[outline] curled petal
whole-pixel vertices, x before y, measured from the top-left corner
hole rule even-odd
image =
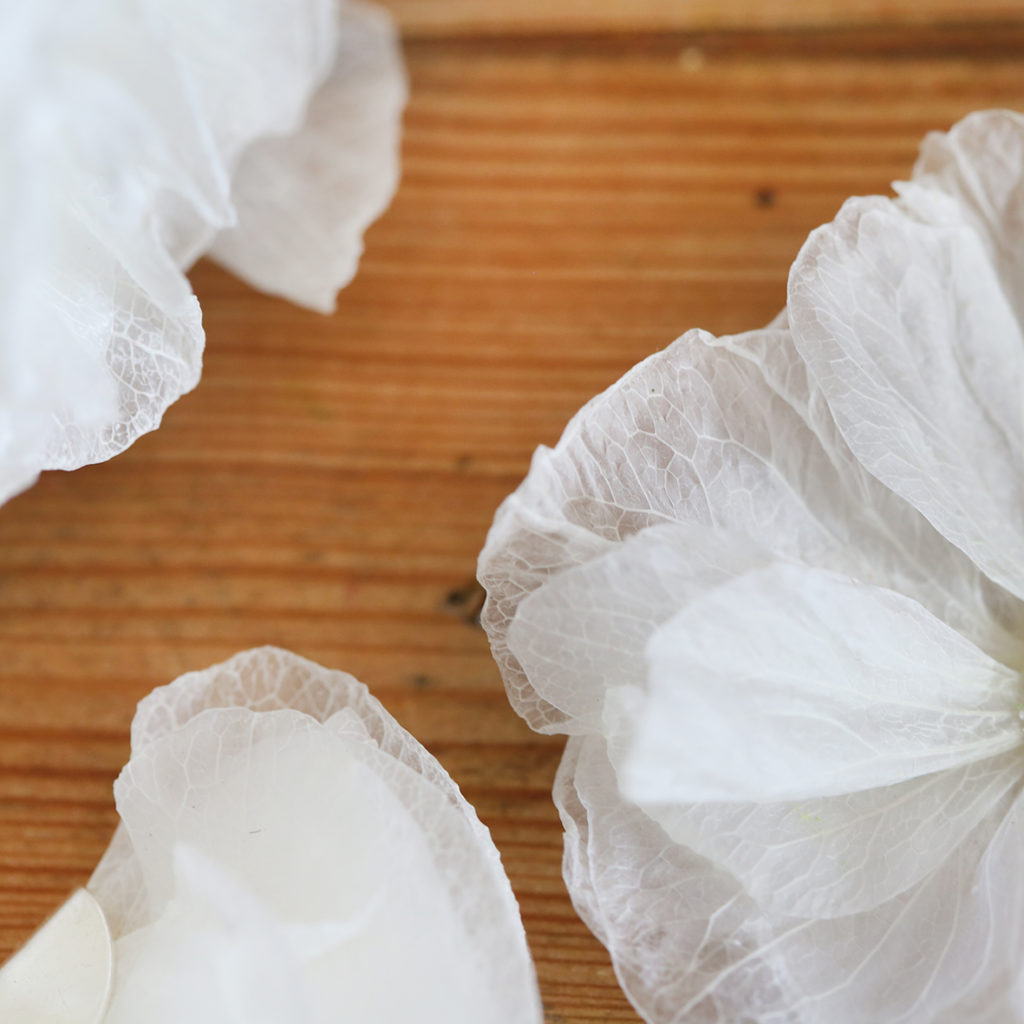
[[[1021,790],[1020,752],[1014,751],[949,771],[939,771],[889,786],[809,800],[763,803],[662,801],[646,796],[639,804],[676,841],[726,868],[767,912],[789,916],[832,918],[874,909],[925,879],[945,861],[1011,793]]]
[[[72,8],[51,0],[26,5],[8,4],[0,15],[4,56],[0,78],[0,348],[0,503],[30,484],[42,468],[70,469],[109,458],[158,425],[166,408],[199,381],[204,340],[200,311],[184,271],[213,244],[220,259],[260,286],[320,309],[330,309],[335,291],[352,277],[361,247],[360,234],[391,197],[397,174],[398,117],[404,98],[404,82],[393,30],[380,13],[355,2],[264,0],[257,11],[241,0],[83,0]]]
[[[911,182],[896,183],[897,190],[911,209],[919,201],[927,206],[935,191],[955,196],[961,213],[973,227],[998,273],[1007,299],[1015,308],[1018,321],[1024,323],[1024,254],[1020,243],[1024,235],[1024,208],[1020,170],[1024,162],[1024,117],[1006,109],[972,113],[945,132],[931,132],[924,140]]]
[[[1018,873],[1007,858],[1019,825],[1024,646],[1024,336],[1021,325],[1024,118],[996,111],[970,117],[946,136],[930,136],[911,182],[898,185],[899,199],[853,200],[806,244],[792,269],[788,307],[764,330],[716,339],[695,330],[640,365],[577,413],[554,450],[539,449],[522,486],[500,507],[479,564],[488,599],[483,618],[512,703],[536,730],[571,734],[555,791],[566,829],[565,877],[581,915],[608,946],[624,986],[643,1016],[653,1022],[988,1024],[1022,1021]]]
[[[870,910],[826,919],[767,913],[725,868],[672,840],[655,821],[616,792],[613,772],[601,737],[571,738],[556,783],[555,795],[566,830],[565,875],[579,913],[610,950],[622,986],[645,1020],[658,1024],[729,1024],[740,1019],[775,1024],[858,1024],[867,1020],[899,1024],[970,1022],[974,1024],[1021,1024],[1024,1004],[1013,988],[1024,946],[1018,911],[1024,893],[1011,864],[1018,855],[1024,796],[1007,793],[980,822],[973,835],[956,845],[939,866],[897,897]]]
[[[667,524],[652,527],[632,536],[603,556],[553,576],[523,599],[507,631],[506,646],[540,697],[564,717],[563,731],[573,734],[600,733],[604,728],[604,712],[608,695],[616,687],[645,687],[648,671],[644,652],[653,634],[673,617],[679,609],[740,574],[770,564],[771,555],[743,534],[727,534],[690,524]]]
[[[1018,597],[1024,596],[1024,335],[987,248],[961,207],[945,194],[930,190],[915,203],[911,217],[895,203],[877,198],[849,200],[835,221],[811,234],[790,275],[789,310],[795,343],[821,388],[846,443],[866,469],[922,513],[936,529],[967,554],[987,575]]]
[[[560,622],[575,620],[594,637],[602,633],[592,614],[630,585],[630,556],[616,553],[623,540],[676,523],[728,535],[731,543],[817,564],[908,594],[993,656],[1009,661],[1024,657],[1024,604],[992,583],[913,507],[869,474],[849,449],[785,329],[777,328],[717,340],[696,330],[633,369],[621,381],[586,405],[571,421],[555,449],[538,448],[525,483],[500,507],[480,558],[479,577],[489,593],[483,620],[513,705],[538,731],[581,732],[581,721],[545,694],[550,673],[523,669],[509,636],[524,600],[542,601],[550,612],[561,604]],[[559,575],[605,559],[594,586],[606,591],[599,597],[557,593]],[[689,556],[688,546],[673,552],[670,532],[661,533],[665,562],[672,567]],[[517,647],[530,642],[526,625],[518,628]],[[579,651],[569,648],[559,662],[579,661]],[[699,563],[709,542],[694,540]],[[643,555],[637,546],[636,556],[657,564],[658,554]],[[550,586],[550,599],[529,596]],[[716,559],[726,545],[713,541]],[[544,617],[523,612],[536,625]],[[595,681],[612,679],[598,670]],[[650,618],[649,630],[664,619]]]
[[[276,649],[259,649],[157,691],[141,705],[133,733],[133,754],[114,787],[123,826],[89,885],[110,920],[118,966],[110,1021],[221,1020],[331,1021],[343,1014],[374,1021],[539,1022],[536,984],[517,907],[491,839],[446,773],[355,680]]]
[[[893,785],[918,776],[983,760],[1022,747],[1020,676],[991,659],[905,596],[800,565],[777,564],[742,575],[684,608],[652,637],[647,649],[649,667],[647,691],[621,690],[608,702],[607,731],[613,743],[628,736],[621,772],[625,794],[654,802],[807,800]]]
[[[233,178],[233,198],[238,224],[221,232],[210,249],[212,257],[257,288],[323,312],[333,311],[336,293],[353,278],[362,250],[362,234],[388,205],[397,185],[400,118],[405,99],[405,81],[394,27],[382,10],[367,4],[347,2],[340,5],[339,46],[331,72],[310,101],[303,123],[287,138],[261,138],[244,152]]]

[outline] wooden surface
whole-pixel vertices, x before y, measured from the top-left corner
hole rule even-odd
[[[1021,0],[638,0],[636,0],[392,0],[389,4],[408,34],[444,38],[469,35],[615,32],[620,33],[745,29],[772,30],[844,29],[854,26],[910,27],[957,26],[1011,22],[1021,16]]]
[[[600,946],[576,919],[560,880],[561,831],[548,795],[562,743],[532,735],[508,708],[482,632],[471,624],[475,559],[495,508],[519,480],[537,443],[552,443],[579,404],[691,325],[727,333],[763,324],[784,304],[786,270],[808,230],[831,216],[847,194],[881,191],[911,168],[919,137],[979,107],[1024,107],[1023,24],[992,24],[1012,14],[1017,3],[877,2],[847,12],[822,2],[742,5],[754,14],[742,32],[717,32],[711,3],[393,0],[406,29],[412,96],[406,121],[404,178],[395,204],[369,234],[363,267],[332,318],[323,318],[256,294],[207,263],[193,273],[209,337],[200,388],[171,409],[162,428],[107,465],[47,477],[0,511],[0,956],[15,948],[72,887],[86,881],[115,824],[110,785],[128,753],[127,730],[135,702],[153,687],[255,644],[274,643],[355,674],[442,760],[491,828],[519,897],[551,1022],[635,1021]],[[740,3],[722,3],[724,27],[737,25]],[[758,19],[780,30],[752,32]]]

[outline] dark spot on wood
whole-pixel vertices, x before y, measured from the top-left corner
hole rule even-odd
[[[468,626],[480,626],[480,616],[487,594],[475,578],[448,592],[441,603],[441,610],[461,618]]]
[[[443,604],[446,609],[460,609],[469,604],[482,588],[476,579],[472,579],[450,590],[445,596]]]
[[[754,195],[755,205],[760,208],[770,208],[774,206],[776,201],[776,193],[774,189],[769,187],[764,187],[757,190]]]
[[[429,688],[433,682],[429,676],[425,674],[417,674],[412,677],[412,684],[415,690],[423,690]]]
[[[458,457],[455,461],[455,468],[457,471],[464,472],[471,468],[474,463],[474,458],[471,454],[465,453],[458,456]]]

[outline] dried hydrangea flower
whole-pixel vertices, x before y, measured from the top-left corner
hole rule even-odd
[[[256,286],[325,312],[355,271],[363,230],[389,201],[397,179],[397,144],[405,84],[394,31],[382,11],[352,0],[140,0],[35,0],[5,5],[0,16],[0,221],[4,243],[0,250],[0,503],[30,484],[42,468],[68,469],[105,460],[157,426],[166,407],[198,382],[204,339],[200,309],[183,272],[205,251]]]
[[[113,935],[114,984],[102,1024],[196,1021],[200,1024],[326,1024],[338,1021],[540,1024],[542,1016],[536,982],[514,896],[488,832],[439,763],[391,718],[360,682],[281,650],[265,647],[238,655],[222,665],[185,675],[141,701],[132,729],[132,756],[114,786],[121,826],[88,886]],[[50,964],[51,983],[76,965]],[[0,971],[0,1012],[4,1007],[4,974]]]
[[[1024,883],[1022,877],[1024,750],[1024,334],[1024,118],[989,111],[927,138],[911,182],[898,185],[897,199],[852,199],[806,242],[790,273],[788,309],[767,329],[720,339],[695,330],[640,365],[578,412],[554,450],[539,449],[525,483],[500,508],[479,565],[489,597],[484,618],[514,706],[537,730],[571,735],[555,789],[566,832],[565,877],[580,914],[608,947],[626,992],[648,1022],[795,1024],[1002,1024],[1024,1020]]]

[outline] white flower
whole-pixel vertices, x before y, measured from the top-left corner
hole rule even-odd
[[[345,1020],[395,1024],[540,1024],[542,1017],[536,981],[516,903],[491,838],[444,769],[350,675],[329,671],[285,651],[265,647],[238,655],[222,665],[184,676],[141,701],[132,729],[132,756],[114,787],[122,825],[88,886],[111,930],[114,971],[112,998],[103,1015],[72,1018],[75,1024],[332,1024]],[[43,979],[44,994],[72,985],[82,1007],[95,1007],[106,990],[100,956],[89,987],[80,980],[81,963],[104,937],[96,915],[80,908],[81,896],[28,959],[39,971],[18,968],[18,957],[0,975],[0,1018],[21,1008],[17,974]],[[46,962],[47,949],[64,954],[58,962]]]
[[[813,232],[791,270],[787,311],[765,330],[716,339],[695,330],[641,364],[575,416],[555,450],[539,449],[525,483],[502,505],[481,558],[480,575],[489,592],[485,621],[514,706],[537,730],[571,734],[555,788],[566,831],[565,873],[576,907],[608,948],[630,999],[648,1021],[780,1024],[1010,1024],[1024,1020],[1024,732],[1024,422],[1024,118],[995,111],[969,117],[945,136],[929,135],[911,182],[898,185],[899,199],[850,199],[833,223]]]
[[[258,287],[324,311],[354,272],[365,227],[386,206],[396,182],[398,122],[406,88],[393,29],[381,11],[350,0],[135,0],[34,0],[0,9],[0,476],[0,503],[30,484],[42,468],[70,469],[109,458],[158,425],[165,408],[198,381],[204,339],[200,309],[183,272],[205,251]]]

